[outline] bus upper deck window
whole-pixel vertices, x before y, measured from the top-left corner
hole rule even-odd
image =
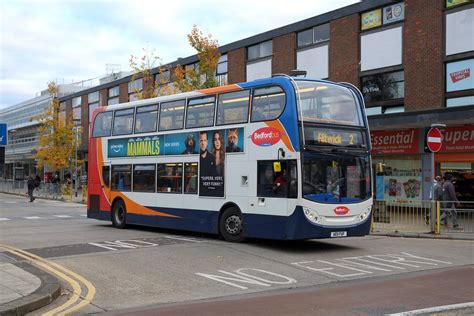
[[[254,122],[260,121],[271,120],[278,118],[282,112],[285,106],[286,97],[285,93],[281,87],[277,86],[273,86],[269,87],[261,88],[254,90],[252,101],[252,112],[251,121]]]
[[[94,121],[93,131],[92,135],[93,137],[97,137],[110,136],[111,127],[112,119],[112,112],[110,111],[108,112],[98,113]]]

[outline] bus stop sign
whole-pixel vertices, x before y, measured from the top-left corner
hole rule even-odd
[[[427,146],[431,152],[439,152],[442,146],[442,136],[441,131],[437,128],[432,128],[428,131],[427,135],[427,139],[426,140]]]

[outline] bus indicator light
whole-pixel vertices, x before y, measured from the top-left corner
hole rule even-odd
[[[349,208],[344,206],[339,206],[334,209],[334,213],[337,215],[344,215],[348,213],[349,212]]]
[[[252,133],[252,139],[253,143],[259,146],[271,146],[279,142],[281,138],[281,132],[278,130],[274,128],[270,127],[264,127],[266,128],[261,128],[257,130]]]

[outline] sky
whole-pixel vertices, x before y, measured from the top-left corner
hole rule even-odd
[[[106,72],[106,64],[120,65],[120,71],[130,71],[129,55],[144,56],[144,48],[160,57],[163,64],[175,61],[178,57],[194,56],[195,52],[189,45],[186,37],[195,24],[205,34],[211,34],[221,46],[239,40],[358,2],[357,0],[258,0],[240,0],[236,1],[214,0],[154,0],[0,0],[0,109],[34,98],[41,91],[46,89],[48,82],[53,80],[59,83],[71,83],[104,76]]]

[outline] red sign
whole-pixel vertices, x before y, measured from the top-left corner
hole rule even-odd
[[[442,135],[441,131],[437,128],[432,128],[428,131],[427,136],[426,143],[431,152],[437,152],[441,149],[442,143]]]
[[[258,145],[259,146],[271,146],[277,143],[281,138],[281,132],[278,130],[274,128],[270,127],[265,127],[257,130],[253,132],[251,138],[254,144]]]
[[[372,154],[376,155],[379,154],[414,154],[419,152],[419,133],[417,129],[406,129],[408,130],[392,131],[372,131],[371,134],[372,150]]]
[[[468,68],[466,69],[450,73],[450,76],[453,83],[455,83],[459,81],[470,77],[470,69]]]
[[[349,208],[344,206],[339,206],[334,209],[334,213],[337,215],[344,215],[348,213],[349,212]]]
[[[469,152],[474,152],[474,125],[463,126],[446,128],[443,131],[443,139],[441,148],[440,152],[453,152],[460,152],[464,153]]]

